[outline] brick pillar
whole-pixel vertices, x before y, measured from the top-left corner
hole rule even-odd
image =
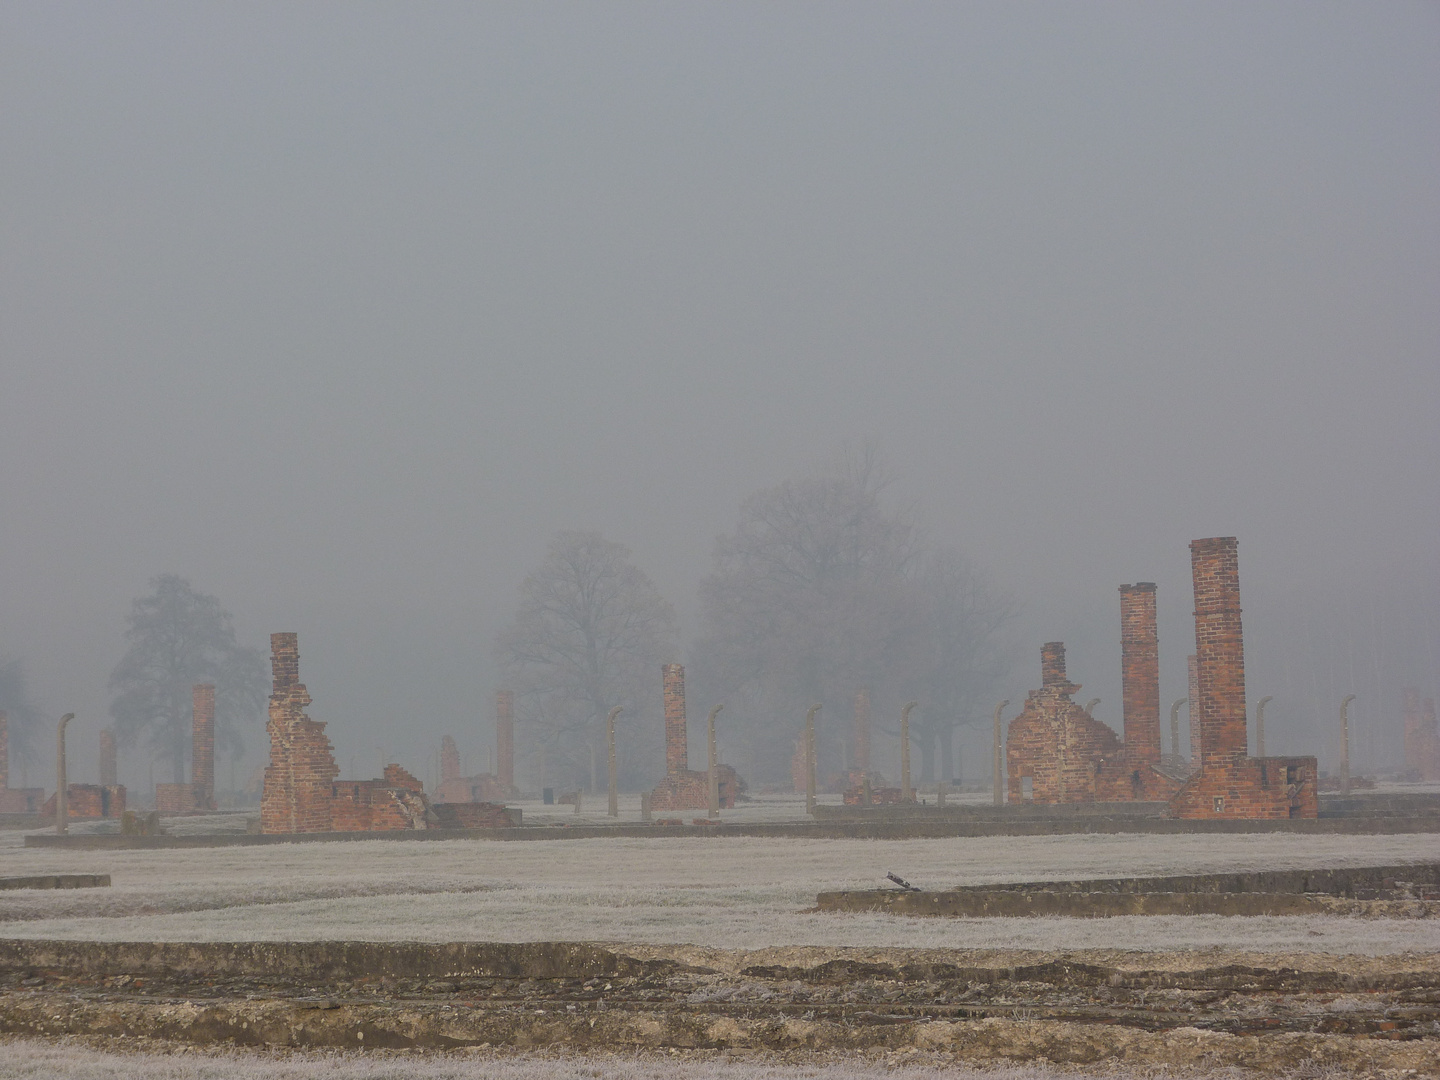
[[[8,788],[8,719],[5,711],[0,709],[0,792]]]
[[[871,768],[871,741],[870,734],[871,702],[869,688],[859,688],[855,694],[854,709],[854,769],[862,773],[868,773]]]
[[[1063,642],[1049,642],[1042,645],[1042,685],[1047,686],[1067,683],[1065,655],[1065,648]]]
[[[1228,765],[1248,755],[1248,740],[1238,568],[1238,541],[1233,536],[1195,540],[1191,544],[1195,605],[1200,744],[1202,769]]]
[[[458,750],[453,738],[448,734],[443,736],[440,753],[440,764],[441,782],[458,779],[461,771]]]
[[[1201,769],[1201,749],[1199,717],[1200,713],[1198,659],[1196,655],[1192,654],[1187,658],[1188,682],[1187,714],[1189,719],[1191,751],[1190,758],[1193,770]]]
[[[191,782],[196,791],[196,802],[205,809],[214,809],[214,774],[215,688],[214,684],[195,684],[192,689],[193,724],[192,733],[192,763]]]
[[[299,683],[298,635],[294,633],[275,633],[271,635],[272,653],[272,671],[273,693],[278,695]]]
[[[497,778],[507,794],[514,786],[513,696],[512,691],[500,690],[496,697]]]
[[[687,736],[685,702],[684,673],[683,665],[667,664],[662,666],[662,681],[665,722],[666,761],[667,775],[673,775],[688,770]]]
[[[117,786],[117,752],[115,735],[113,728],[106,728],[101,730],[99,738],[99,784],[103,786]]]
[[[1160,717],[1159,663],[1156,606],[1156,587],[1154,583],[1143,582],[1120,586],[1124,745],[1135,763],[1158,764],[1162,755]]]

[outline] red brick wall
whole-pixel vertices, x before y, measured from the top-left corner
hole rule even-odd
[[[1022,803],[1025,777],[1032,779],[1032,801],[1039,803],[1069,803],[1094,801],[1097,796],[1097,780],[1104,759],[1120,753],[1120,741],[1111,728],[1087,715],[1071,698],[1082,687],[1067,680],[1063,642],[1047,642],[1042,648],[1042,688],[1029,693],[1023,711],[1009,723],[1006,750],[1008,801]]]
[[[688,757],[684,673],[683,667],[678,664],[667,664],[662,666],[662,686],[665,720],[666,767],[668,776],[683,772],[688,769]]]
[[[299,833],[331,831],[332,782],[338,773],[324,723],[311,720],[303,710],[312,701],[303,684],[298,682],[299,664],[297,636],[292,633],[271,634],[273,686],[267,729],[270,739],[270,762],[265,771],[261,813],[262,833]]]
[[[459,778],[461,770],[459,754],[453,738],[447,734],[442,739],[440,758],[441,782]]]
[[[1198,770],[1201,766],[1201,742],[1199,718],[1199,700],[1198,656],[1191,654],[1187,659],[1188,682],[1187,687],[1187,712],[1190,736],[1190,762],[1193,769]]]
[[[652,791],[650,802],[651,810],[683,810],[690,809],[707,810],[709,805],[708,772],[687,771],[667,775]],[[716,766],[720,808],[732,808],[736,805],[739,789],[738,777],[732,766],[721,764]]]
[[[438,803],[433,807],[441,828],[507,828],[516,824],[514,817],[503,805],[486,802],[466,802],[462,803]]]
[[[496,731],[497,751],[496,774],[508,795],[514,788],[513,693],[507,690],[500,690],[496,696]]]
[[[172,783],[155,784],[155,809],[163,815],[189,814],[209,809],[206,798],[207,792],[201,786],[191,783],[176,784]]]
[[[98,818],[119,818],[125,811],[126,789],[119,785],[107,786],[77,783],[67,785],[67,819]],[[53,794],[40,809],[41,814],[53,818],[55,813],[55,798]]]
[[[215,686],[211,684],[195,684],[192,689],[192,766],[191,781],[198,791],[202,809],[214,809]]]
[[[0,788],[0,813],[27,814],[39,814],[45,802],[44,788]],[[53,807],[51,813],[53,818]]]
[[[1066,672],[1065,650],[1063,642],[1049,642],[1042,645],[1042,686],[1049,686],[1067,683]]]
[[[870,732],[871,706],[870,691],[866,688],[861,688],[855,693],[854,710],[854,758],[852,764],[853,769],[861,773],[868,773],[871,769],[871,736]]]
[[[1169,804],[1171,816],[1190,819],[1249,819],[1314,818],[1318,816],[1318,766],[1314,757],[1275,757],[1259,758],[1242,757],[1224,759],[1191,778]]]
[[[117,782],[117,752],[115,734],[112,728],[106,728],[101,730],[99,737],[99,778],[101,786],[115,786]]]
[[[1159,663],[1155,583],[1141,583],[1120,586],[1121,602],[1121,629],[1122,691],[1124,744],[1130,761],[1136,766],[1159,764],[1162,755],[1160,715]]]
[[[1238,543],[1235,537],[1216,537],[1191,542],[1195,604],[1201,770],[1245,757],[1248,752],[1243,643],[1238,572]]]

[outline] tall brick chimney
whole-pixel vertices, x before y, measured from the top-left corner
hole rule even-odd
[[[870,734],[871,702],[869,689],[862,687],[856,691],[854,705],[854,770],[867,774],[871,769],[871,739]]]
[[[514,771],[513,692],[506,690],[497,691],[496,703],[497,778],[507,793],[514,787]]]
[[[196,790],[197,803],[206,808],[214,808],[214,765],[215,699],[216,689],[213,684],[195,684],[192,689],[192,766],[191,781]]]
[[[683,666],[679,664],[667,664],[662,666],[662,681],[665,722],[665,739],[667,776],[687,771],[688,763],[684,676]]]
[[[459,778],[461,770],[458,749],[452,736],[447,734],[442,737],[440,756],[440,771],[442,783]]]
[[[8,789],[8,719],[5,711],[0,709],[0,790]]]
[[[1049,686],[1067,683],[1064,642],[1049,642],[1042,645],[1042,686]]]
[[[1162,754],[1160,718],[1159,663],[1156,607],[1156,585],[1147,581],[1131,585],[1120,585],[1124,744],[1135,762],[1158,764]]]
[[[1198,665],[1198,657],[1192,653],[1187,659],[1188,680],[1187,685],[1188,701],[1187,714],[1189,718],[1192,768],[1198,770],[1201,766],[1201,744],[1199,719],[1200,707]]]
[[[298,634],[294,633],[272,633],[271,637],[272,649],[272,675],[273,693],[279,695],[299,682]]]
[[[115,734],[113,728],[106,728],[101,730],[99,737],[99,785],[104,786],[117,786],[117,752]]]
[[[1191,714],[1199,719],[1201,768],[1228,765],[1247,756],[1248,747],[1243,644],[1238,569],[1238,540],[1232,536],[1192,540],[1191,547],[1195,605],[1198,708]]]

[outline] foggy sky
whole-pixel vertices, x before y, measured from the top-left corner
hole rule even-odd
[[[0,5],[0,656],[24,658],[36,695],[51,713],[73,710],[78,770],[88,776],[129,602],[167,570],[222,598],[249,645],[280,629],[299,632],[303,673],[345,773],[397,759],[420,770],[442,732],[456,732],[475,772],[488,741],[493,639],[554,530],[592,527],[629,546],[694,634],[696,586],[745,494],[802,472],[849,438],[876,442],[930,537],[963,548],[1024,601],[1012,700],[1037,684],[1040,642],[1067,639],[1073,678],[1106,702],[1095,714],[1119,727],[1118,583],[1159,582],[1163,697],[1182,696],[1190,639],[1189,540],[1238,535],[1252,697],[1308,685],[1314,705],[1276,699],[1284,753],[1327,753],[1306,725],[1357,684],[1361,733],[1397,728],[1400,684],[1436,691],[1440,665],[1440,8],[1430,4],[218,4],[46,3]],[[248,734],[253,765],[265,744],[259,723]]]

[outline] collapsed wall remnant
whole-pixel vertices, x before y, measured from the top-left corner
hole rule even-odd
[[[109,785],[66,783],[66,816],[68,820],[119,818],[125,813],[126,799],[126,788],[122,785]],[[38,811],[43,816],[55,817],[56,796],[52,794]]]
[[[1041,647],[1042,687],[1029,693],[1023,711],[1009,723],[1006,750],[1008,802],[1065,803],[1096,801],[1096,774],[1103,758],[1120,753],[1120,740],[1108,726],[1092,718],[1072,698],[1082,685],[1069,682],[1066,675],[1064,642],[1047,642]]]
[[[422,783],[398,764],[385,765],[383,778],[371,780],[336,781],[331,783],[331,830],[340,832],[385,831],[424,829],[438,822],[423,791]]]
[[[0,710],[0,813],[34,815],[39,813],[44,800],[44,788],[9,788],[8,719],[5,711]]]
[[[305,833],[326,832],[332,829],[333,782],[339,773],[333,757],[333,748],[325,733],[326,723],[312,720],[303,710],[313,701],[299,678],[298,636],[294,633],[272,633],[272,689],[267,726],[270,743],[270,765],[265,769],[261,813],[262,833]]]
[[[1407,778],[1425,782],[1440,781],[1440,730],[1437,726],[1436,703],[1434,697],[1421,698],[1419,690],[1413,687],[1405,689],[1403,695],[1404,751]]]
[[[187,784],[155,784],[155,806],[160,813],[170,815],[212,811],[216,809],[214,794],[214,754],[215,688],[214,684],[195,684],[192,688],[192,749],[191,782]]]
[[[665,715],[665,742],[667,774],[650,793],[651,810],[704,810],[709,808],[708,773],[688,770],[688,744],[683,665],[666,663],[662,667],[662,692]],[[732,766],[716,765],[720,808],[734,808],[739,792],[739,778]]]
[[[501,690],[496,697],[496,774],[486,773],[462,777],[458,751],[452,737],[447,735],[442,738],[441,761],[441,782],[436,792],[436,803],[461,804],[502,804],[515,796],[513,741],[513,692]],[[471,820],[475,813],[467,811]]]
[[[116,738],[113,728],[106,728],[101,730],[99,737],[99,782],[101,786],[115,786],[118,781],[117,776],[118,770]]]
[[[1174,817],[1243,819],[1312,818],[1318,817],[1317,764],[1315,757],[1278,757],[1254,758],[1249,756],[1243,645],[1238,570],[1238,541],[1233,537],[1214,537],[1191,542],[1196,631],[1195,688],[1191,704],[1192,734],[1197,736],[1196,772],[1170,801],[1170,812]]]

